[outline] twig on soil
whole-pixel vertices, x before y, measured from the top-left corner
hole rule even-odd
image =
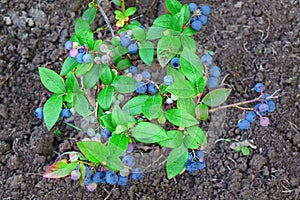
[[[98,0],[98,2],[99,8],[98,8],[106,23],[113,37],[115,37],[114,32],[109,21],[107,16],[101,6],[101,4],[102,0]]]
[[[105,188],[103,188],[108,194],[105,198],[104,200],[107,200],[109,198],[113,191],[116,187],[114,184],[114,186],[109,193]]]

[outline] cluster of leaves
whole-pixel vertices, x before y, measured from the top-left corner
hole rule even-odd
[[[188,149],[198,149],[206,144],[206,136],[204,132],[199,126],[199,120],[207,120],[209,112],[209,107],[214,107],[223,103],[229,95],[231,89],[219,88],[206,93],[206,77],[205,68],[196,53],[196,43],[192,37],[195,32],[189,25],[190,13],[188,5],[183,5],[176,0],[167,0],[166,5],[170,13],[159,16],[146,32],[137,21],[126,24],[121,31],[131,30],[134,39],[140,43],[138,57],[147,65],[151,66],[155,54],[163,70],[174,78],[174,82],[169,87],[164,84],[157,85],[159,92],[155,95],[138,95],[129,100],[122,108],[118,105],[113,105],[113,94],[123,94],[135,92],[136,80],[128,76],[124,75],[124,71],[132,65],[127,49],[121,46],[118,37],[111,38],[110,43],[105,43],[101,40],[95,40],[93,31],[90,26],[96,15],[96,8],[90,7],[85,11],[82,17],[76,20],[75,27],[75,35],[71,37],[71,41],[87,46],[94,57],[100,54],[99,50],[101,45],[106,44],[113,53],[111,64],[96,64],[95,62],[79,64],[74,58],[68,57],[64,62],[59,74],[46,68],[40,67],[39,71],[41,80],[45,87],[54,94],[46,102],[44,106],[44,120],[48,129],[52,128],[57,120],[63,105],[74,109],[81,117],[86,117],[96,112],[100,127],[104,127],[112,133],[112,137],[108,140],[106,145],[97,141],[81,141],[77,143],[82,154],[79,160],[70,163],[63,159],[53,164],[46,172],[44,176],[50,178],[65,177],[84,160],[96,167],[100,165],[117,172],[123,167],[120,157],[126,151],[128,144],[134,141],[149,144],[155,143],[163,147],[172,149],[167,159],[166,171],[169,179],[175,177],[183,170],[188,158]],[[90,110],[89,102],[83,90],[95,87],[99,90],[97,100],[98,105],[97,110]],[[166,110],[163,106],[163,100],[172,94],[178,98],[176,108]],[[170,60],[175,56],[180,57],[180,67],[177,71],[169,65]],[[175,130],[165,130],[163,124],[170,123],[174,125]],[[82,85],[78,83],[78,78],[82,79]],[[142,115],[142,119],[137,118]]]

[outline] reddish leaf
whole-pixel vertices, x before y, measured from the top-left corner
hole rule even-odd
[[[43,177],[48,178],[60,178],[65,177],[71,174],[72,171],[77,167],[78,163],[78,161],[73,162],[69,163],[68,164],[67,159],[62,159],[54,163],[47,169],[43,175]]]

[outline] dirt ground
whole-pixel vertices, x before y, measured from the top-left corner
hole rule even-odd
[[[242,1],[232,0],[215,0],[196,2],[209,4],[212,8],[212,12],[204,29],[195,36],[199,46],[199,56],[205,47],[216,52],[215,63],[222,67],[222,76],[226,77],[223,84],[234,89],[227,103],[231,103],[257,97],[253,87],[258,82],[264,82],[270,94],[280,88],[280,96],[276,101],[277,110],[269,116],[272,124],[267,128],[260,127],[258,122],[252,125],[250,131],[240,132],[236,125],[241,114],[239,110],[229,109],[214,113],[205,127],[208,135],[208,146],[206,150],[207,168],[203,171],[192,174],[185,173],[172,180],[167,179],[163,166],[156,162],[162,150],[154,146],[144,150],[143,154],[137,151],[136,156],[145,172],[142,181],[131,181],[124,187],[104,185],[97,188],[95,192],[91,193],[69,178],[56,180],[43,179],[42,174],[61,152],[63,142],[75,136],[77,132],[61,123],[48,133],[43,124],[34,117],[34,111],[44,100],[45,91],[39,80],[37,66],[43,66],[59,70],[66,53],[63,44],[73,32],[75,20],[86,9],[88,1],[55,0],[41,1],[18,0],[14,1],[1,0],[0,7],[0,175],[0,199],[35,199],[140,199],[144,200],[161,199],[178,199],[182,200],[203,199],[241,199],[266,200],[300,199],[300,104],[300,11],[300,2],[296,0],[283,0],[279,1],[265,0]],[[159,13],[163,13],[164,9],[160,1],[153,1],[153,5],[144,5],[152,1],[143,0],[134,4],[141,9],[137,15],[146,27],[150,27],[154,17]],[[230,148],[228,143],[217,139],[232,138],[241,140],[250,139],[257,148],[251,150],[250,155],[246,157]],[[104,8],[113,23],[112,6],[105,1]],[[54,135],[54,130],[60,130],[64,133],[58,137]],[[105,25],[101,18],[96,25]]]

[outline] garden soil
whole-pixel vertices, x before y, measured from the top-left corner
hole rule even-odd
[[[237,122],[241,116],[241,111],[237,109],[227,109],[213,113],[207,123],[202,126],[207,133],[208,145],[205,150],[207,168],[194,174],[184,173],[174,179],[168,180],[164,169],[166,154],[165,150],[155,146],[144,146],[137,144],[134,153],[139,165],[144,169],[144,178],[139,181],[130,181],[126,187],[104,185],[100,185],[92,194],[69,178],[52,180],[44,179],[42,175],[46,168],[64,151],[70,150],[73,138],[82,134],[60,122],[50,131],[46,130],[45,125],[34,116],[34,110],[44,102],[49,95],[40,82],[37,66],[43,66],[59,71],[67,53],[63,46],[73,32],[75,20],[87,7],[88,1],[55,0],[41,1],[17,0],[13,1],[1,0],[0,7],[0,177],[0,199],[13,200],[30,199],[34,200],[49,199],[65,200],[72,199],[137,199],[141,200],[172,199],[188,200],[197,199],[234,199],[267,200],[300,199],[300,82],[300,4],[298,0],[283,0],[279,1],[267,0],[240,1],[236,0],[214,0],[197,2],[208,4],[212,9],[207,25],[194,37],[198,44],[198,54],[202,55],[205,49],[215,51],[214,62],[222,68],[222,85],[233,89],[227,103],[232,103],[257,97],[257,93],[252,89],[256,82],[265,82],[267,92],[272,93],[279,89],[275,112],[268,114],[271,125],[267,128],[260,127],[258,120],[251,127],[250,131],[242,132],[237,129]],[[147,27],[151,26],[154,18],[166,11],[161,1],[140,0],[131,2],[140,9],[135,16]],[[248,157],[230,148],[231,143],[225,141],[226,137],[236,141],[249,141],[253,144]],[[115,23],[113,13],[114,6],[105,1],[103,7],[112,23]],[[106,26],[100,15],[93,27]],[[103,38],[109,37],[109,31],[101,33]],[[58,136],[54,134],[59,130],[63,133]]]

